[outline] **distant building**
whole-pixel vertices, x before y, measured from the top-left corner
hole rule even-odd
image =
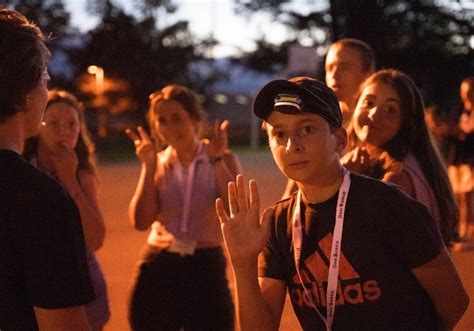
[[[251,141],[252,131],[252,127],[259,126],[259,120],[254,116],[252,111],[253,99],[256,94],[269,80],[273,79],[273,75],[260,73],[243,65],[234,63],[227,59],[216,59],[212,65],[216,66],[219,71],[227,72],[228,76],[216,82],[214,86],[214,92],[206,103],[206,111],[208,115],[208,119],[211,123],[216,119],[220,121],[226,120],[230,120],[229,133],[230,144],[249,145]]]

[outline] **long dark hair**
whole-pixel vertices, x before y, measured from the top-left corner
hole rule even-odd
[[[45,112],[47,112],[50,105],[57,103],[65,103],[72,107],[78,114],[80,125],[80,131],[78,140],[75,149],[76,154],[78,158],[78,170],[85,170],[95,175],[96,175],[95,152],[95,147],[90,138],[89,133],[84,118],[82,105],[76,98],[76,97],[67,91],[55,89],[48,92],[48,100]],[[39,137],[38,135],[26,140],[23,154],[26,159],[30,160],[37,157]]]
[[[397,134],[380,149],[388,153],[390,157],[400,162],[406,157],[408,153],[412,153],[418,162],[436,198],[440,214],[440,231],[444,240],[448,245],[457,231],[457,226],[459,218],[459,210],[448,177],[445,163],[433,137],[426,124],[424,117],[425,109],[423,99],[419,90],[411,78],[402,72],[391,69],[379,70],[367,78],[360,87],[359,98],[362,91],[367,87],[375,83],[383,83],[393,88],[400,99],[401,119],[401,125]]]

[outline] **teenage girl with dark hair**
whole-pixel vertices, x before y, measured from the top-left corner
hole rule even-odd
[[[96,300],[85,306],[86,314],[92,330],[101,330],[110,317],[106,285],[102,272],[94,253],[102,246],[105,235],[105,223],[98,204],[97,190],[98,182],[94,159],[94,146],[90,140],[83,116],[81,105],[73,95],[65,91],[59,90],[51,90],[48,95],[48,100],[43,118],[41,130],[38,135],[26,141],[24,156],[40,170],[55,177],[62,183],[77,205],[80,212],[87,250],[87,257],[88,267],[96,295]]]
[[[459,214],[457,206],[448,178],[445,165],[427,126],[424,119],[424,105],[421,94],[412,79],[400,71],[394,70],[380,70],[372,75],[362,84],[353,120],[354,132],[350,140],[351,151],[342,159],[345,166],[354,171],[397,184],[406,193],[424,204],[437,222],[445,243],[449,245],[455,234],[458,222]]]

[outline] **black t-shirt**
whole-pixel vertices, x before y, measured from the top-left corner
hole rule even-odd
[[[393,186],[362,176],[351,174],[351,185],[348,196],[343,227],[342,246],[339,268],[339,280],[333,330],[437,330],[437,316],[433,302],[409,270],[429,262],[439,254],[444,245],[435,223],[425,206],[410,198]],[[259,259],[259,276],[278,279],[286,282],[295,312],[304,330],[324,330],[325,326],[307,300],[299,277],[296,272],[291,237],[291,219],[296,199],[295,195],[276,204],[275,215],[270,238]],[[303,243],[300,266],[300,273],[306,288],[310,290],[322,315],[326,315],[326,293],[329,263],[338,193],[330,199],[320,204],[301,204],[301,212],[303,232]]]
[[[58,182],[34,168],[15,152],[0,149],[0,330],[36,330],[37,326],[33,306],[49,309],[56,309],[86,304],[94,300],[95,296],[88,272],[84,239],[79,212],[74,202]]]

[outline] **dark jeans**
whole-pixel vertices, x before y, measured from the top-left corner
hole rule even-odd
[[[175,253],[170,253],[165,250],[157,252],[150,248],[146,249],[139,263],[135,283],[131,293],[129,312],[129,319],[132,329],[136,331],[149,330],[197,330],[210,330],[222,331],[234,329],[234,308],[231,297],[226,276],[226,261],[222,248],[198,249],[193,256],[181,256]]]

